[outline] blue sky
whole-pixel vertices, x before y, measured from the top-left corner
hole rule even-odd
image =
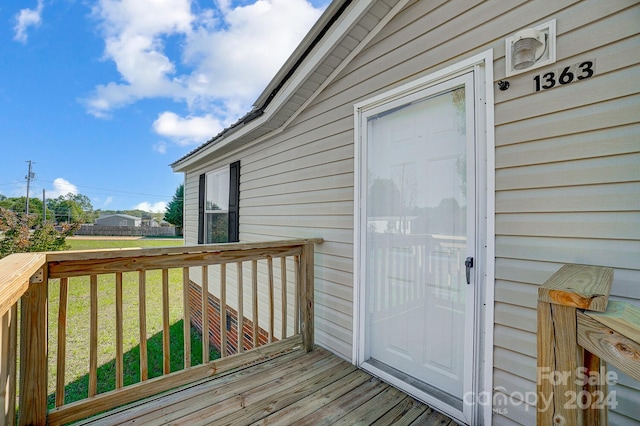
[[[162,212],[183,179],[183,174],[174,174],[168,165],[210,138],[248,112],[257,97],[320,15],[329,0],[217,0],[5,0],[0,6],[0,194],[10,197],[25,196],[28,160],[32,160],[35,179],[31,183],[30,195],[42,198],[43,188],[50,199],[70,192],[88,195],[95,209],[139,209]]]

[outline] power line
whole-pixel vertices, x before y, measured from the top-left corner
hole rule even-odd
[[[147,196],[159,198],[171,198],[171,196],[154,194],[143,193],[126,191],[112,189],[98,188],[89,186],[81,185],[77,185],[73,184],[74,187],[91,189],[96,190],[109,192],[126,194]],[[52,181],[50,181],[39,179],[40,182],[55,183]]]
[[[173,196],[167,195],[163,195],[143,193],[126,191],[111,189],[99,188],[81,185],[74,185],[72,186],[79,188],[83,188],[106,192],[106,193],[125,194],[136,196],[143,196],[156,198],[161,199],[169,199]],[[17,189],[23,185],[19,182],[12,182],[10,183],[0,183],[0,186],[14,185]],[[32,179],[39,182],[54,183],[53,181],[49,181],[40,179]]]

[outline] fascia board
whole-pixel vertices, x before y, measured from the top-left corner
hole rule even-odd
[[[267,86],[255,101],[254,106],[263,105],[282,79],[284,79],[286,75],[304,53],[307,47],[311,45],[318,35],[331,20],[333,16],[342,6],[343,1],[332,1],[304,38],[298,45],[294,51],[290,56]]]
[[[369,43],[382,29],[394,17],[412,0],[400,0],[393,8],[376,26],[373,30],[370,31],[367,35],[358,45],[333,71],[318,88],[313,95],[310,96],[291,117],[289,117],[282,127],[285,127],[291,123],[301,112],[305,110],[326,87],[333,82],[338,75]]]

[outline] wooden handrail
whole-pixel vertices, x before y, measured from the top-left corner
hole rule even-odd
[[[555,425],[607,425],[608,402],[606,363],[610,363],[640,381],[640,309],[623,302],[609,302],[609,296],[613,279],[613,272],[611,268],[583,265],[565,265],[539,288],[538,296],[537,365],[537,422],[538,426]]]
[[[313,293],[314,245],[322,239],[299,239],[270,242],[219,244],[202,246],[140,249],[95,250],[18,254],[0,260],[0,342],[2,353],[0,368],[0,401],[5,409],[0,418],[0,425],[14,423],[16,394],[15,377],[17,327],[16,323],[17,301],[22,300],[20,340],[20,384],[19,424],[57,424],[77,420],[130,401],[233,368],[298,348],[310,351],[313,347]],[[181,271],[184,301],[185,336],[189,336],[190,267],[198,267],[204,271],[214,266],[219,275],[219,311],[222,316],[219,329],[210,330],[208,321],[203,321],[203,347],[207,348],[209,331],[220,335],[223,358],[202,364],[191,368],[189,338],[185,339],[185,370],[169,373],[168,277],[170,268]],[[66,349],[67,293],[74,277],[88,277],[87,298],[90,307],[89,382],[89,398],[68,404],[64,400],[64,378]],[[106,393],[97,394],[98,312],[98,277],[106,274],[113,276],[116,296],[116,389]],[[123,384],[122,287],[123,273],[136,272],[138,276],[141,362],[141,383],[127,386]],[[146,287],[162,285],[163,376],[147,380],[145,347],[146,341]],[[60,304],[58,316],[58,354],[56,384],[56,408],[47,413],[47,333],[48,283],[56,278],[50,285],[60,285]],[[243,316],[237,319],[238,330],[231,350],[236,354],[227,356],[230,339],[226,322],[228,290],[235,287],[237,297],[231,302],[239,304],[234,314]],[[146,278],[146,271],[161,270],[162,278],[159,283]],[[254,333],[253,342],[243,343],[247,322]],[[287,310],[287,292],[295,293],[293,312]],[[296,288],[287,288],[287,267],[295,269],[288,282],[296,282]],[[203,313],[208,312],[208,292],[202,292]],[[275,267],[281,269],[278,281],[274,275],[274,258],[280,258]],[[243,307],[246,303],[253,311],[246,319]],[[282,326],[276,330],[274,320],[277,314]],[[281,296],[281,306],[275,303],[276,294]],[[251,278],[245,285],[243,278],[246,272]],[[266,300],[258,303],[258,290]],[[292,316],[288,326],[286,315]],[[226,268],[235,262],[236,268]]]
[[[610,301],[605,312],[577,312],[577,335],[579,345],[613,365],[618,369],[636,380],[640,380],[640,308],[625,302]]]
[[[171,247],[147,248],[129,248],[111,249],[77,250],[50,252],[46,252],[46,259],[48,263],[55,262],[81,260],[91,260],[125,258],[140,256],[180,255],[204,253],[220,253],[245,250],[258,249],[267,249],[283,247],[300,246],[307,244],[321,244],[324,240],[320,238],[310,238],[308,239],[289,239],[273,241],[254,242],[244,243],[229,243],[187,246]]]
[[[17,253],[0,259],[0,316],[4,315],[22,296],[27,291],[30,278],[40,269],[46,264],[46,255],[42,253]]]

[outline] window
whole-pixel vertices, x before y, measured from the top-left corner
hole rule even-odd
[[[232,164],[227,168],[221,169],[200,175],[199,188],[199,231],[198,244],[206,244],[232,242],[239,241],[239,218],[238,214],[239,196],[239,178],[240,166],[237,162]]]
[[[205,217],[205,243],[221,243],[228,242],[228,224],[229,202],[229,169],[224,169],[206,174]]]

